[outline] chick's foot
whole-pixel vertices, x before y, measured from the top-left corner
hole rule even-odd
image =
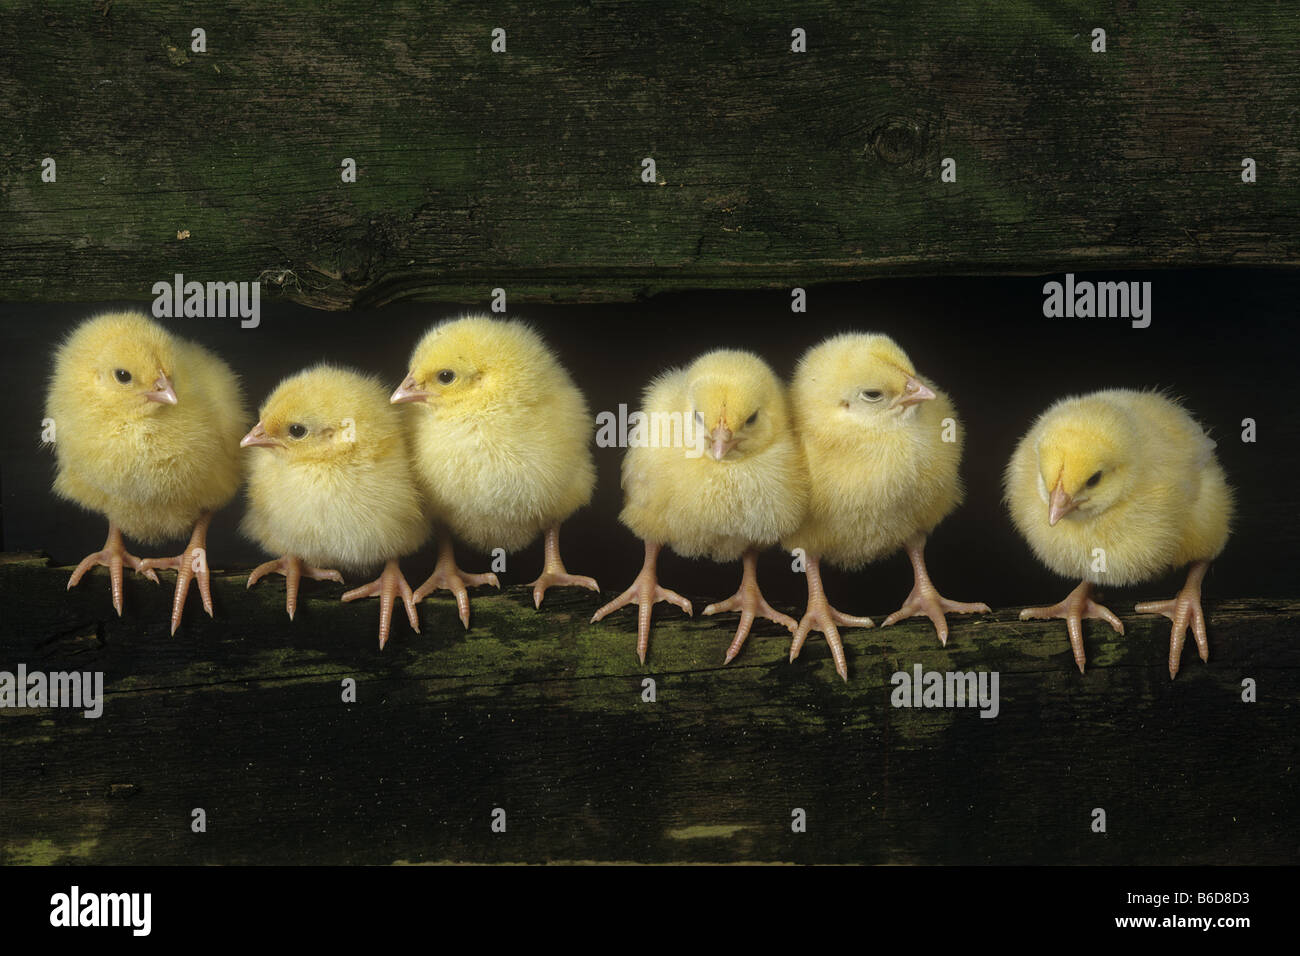
[[[846,683],[848,675],[845,653],[837,626],[870,628],[875,625],[869,617],[856,617],[844,614],[833,608],[826,598],[820,576],[819,559],[809,557],[806,572],[808,590],[808,600],[806,612],[795,629],[789,659],[792,663],[798,656],[811,631],[818,631],[824,635],[830,648],[837,672]]]
[[[131,554],[126,550],[120,530],[114,524],[110,523],[108,535],[103,549],[85,557],[74,570],[67,584],[69,590],[78,584],[87,571],[96,566],[103,566],[109,568],[112,599],[114,608],[119,617],[123,614],[123,567],[129,567],[157,584],[159,579],[153,570],[145,566],[145,561]]]
[[[342,596],[341,601],[346,602],[368,597],[378,596],[380,600],[379,647],[382,651],[388,640],[395,597],[400,594],[407,613],[408,620],[413,631],[420,633],[419,621],[415,605],[417,600],[400,570],[397,559],[387,561],[381,574],[375,581],[349,591]]]
[[[784,627],[793,633],[798,623],[791,617],[775,610],[767,603],[758,586],[756,573],[757,551],[751,550],[742,555],[743,570],[742,581],[737,592],[726,600],[709,605],[703,612],[705,616],[734,611],[740,612],[741,616],[736,634],[726,653],[724,664],[730,663],[739,653],[750,631],[756,616],[762,617]]]
[[[1168,667],[1171,680],[1177,675],[1189,625],[1192,629],[1200,658],[1204,662],[1208,662],[1209,651],[1206,624],[1201,604],[1201,583],[1208,568],[1208,562],[1201,561],[1193,564],[1184,587],[1174,599],[1140,603],[1135,606],[1135,612],[1142,614],[1162,614],[1172,621]]]
[[[267,574],[276,573],[283,575],[286,580],[286,609],[291,622],[294,618],[297,606],[300,580],[304,575],[315,580],[327,580],[342,584],[343,579],[339,571],[331,569],[320,569],[309,565],[292,555],[286,555],[280,558],[261,564],[250,573],[246,586],[250,588],[259,580]]]
[[[648,646],[652,608],[655,603],[665,601],[680,608],[689,616],[693,614],[691,602],[675,592],[658,586],[656,564],[661,545],[647,541],[645,545],[645,560],[642,569],[629,587],[619,596],[599,609],[592,617],[592,623],[596,623],[620,608],[635,603],[638,607],[638,628],[637,653],[641,664],[645,663]]]
[[[600,591],[597,582],[591,577],[571,574],[567,571],[560,556],[558,527],[546,530],[544,552],[544,567],[541,575],[530,584],[533,589],[535,607],[539,609],[547,588],[554,586],[579,586],[595,591]]]
[[[1020,620],[1064,618],[1066,622],[1074,658],[1080,673],[1084,673],[1086,661],[1082,632],[1082,619],[1087,618],[1105,620],[1119,635],[1124,633],[1123,624],[1109,609],[1093,601],[1091,597],[1093,585],[1085,580],[1062,601],[1052,606],[1024,608],[1020,614]]]
[[[203,514],[196,523],[189,544],[181,554],[166,558],[146,559],[141,562],[141,569],[169,569],[178,571],[171,618],[171,634],[175,634],[180,625],[191,582],[197,579],[203,607],[210,618],[214,613],[210,587],[210,575],[206,550],[206,534],[213,515],[209,512]]]
[[[455,560],[452,540],[444,533],[440,538],[438,559],[431,576],[413,593],[416,604],[439,589],[449,590],[453,595],[457,605],[459,617],[464,628],[469,629],[470,607],[467,587],[490,585],[499,589],[500,585],[497,576],[491,572],[479,574],[466,572],[460,569]]]
[[[930,580],[924,559],[924,537],[911,539],[905,546],[914,571],[914,587],[899,610],[891,614],[884,620],[882,627],[887,627],[901,620],[921,615],[927,616],[933,624],[942,646],[946,646],[948,631],[945,613],[991,613],[987,604],[955,602],[941,596]]]

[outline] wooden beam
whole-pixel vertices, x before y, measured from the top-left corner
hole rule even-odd
[[[1123,614],[1128,636],[1088,624],[1089,672],[1075,671],[1062,623],[1020,622],[1012,608],[978,619],[954,617],[949,648],[940,647],[927,621],[845,633],[852,680],[840,682],[823,641],[814,637],[796,663],[787,662],[789,635],[763,622],[732,665],[721,666],[736,617],[688,620],[675,609],[657,610],[648,664],[637,664],[632,610],[590,626],[596,595],[557,589],[537,613],[525,588],[474,595],[472,629],[463,631],[446,596],[421,605],[422,634],[412,634],[398,615],[388,648],[377,651],[375,602],[339,603],[340,586],[307,582],[297,620],[288,622],[278,580],[244,590],[244,572],[215,575],[216,620],[204,617],[194,597],[180,633],[167,636],[172,574],[159,586],[129,577],[125,618],[113,615],[104,570],[66,592],[67,570],[26,554],[0,560],[0,669],[102,671],[107,695],[98,720],[64,710],[0,710],[0,863],[351,863],[593,860],[920,863],[1292,863],[1298,746],[1293,727],[1300,696],[1300,603],[1229,599],[1209,604],[1212,656],[1207,666],[1189,648],[1176,681],[1165,672],[1169,625],[1164,619]],[[892,674],[924,670],[998,672],[999,715],[984,720],[976,709],[891,707]],[[193,809],[206,810],[207,832],[191,832]],[[342,681],[357,681],[356,703],[342,702]],[[506,810],[506,833],[489,828],[496,807]],[[1256,681],[1258,702],[1242,702],[1245,678]],[[1106,833],[1091,831],[1096,807],[1106,811]],[[796,809],[807,812],[807,832],[791,832]],[[655,681],[656,702],[643,701],[645,679]]]
[[[407,297],[481,303],[495,286],[509,286],[513,301],[628,299],[669,289],[759,287],[917,273],[1057,272],[1072,269],[1233,264],[1295,266],[1300,259],[1300,114],[1294,109],[1300,28],[1287,4],[1206,9],[1161,0],[1121,13],[1019,1],[943,5],[749,2],[706,11],[691,2],[631,3],[500,3],[490,15],[432,3],[384,16],[366,2],[253,4],[232,21],[226,4],[200,0],[179,13],[141,4],[12,5],[0,42],[0,117],[0,300],[148,300],[157,280],[262,281],[265,292],[329,310],[376,306]],[[1244,157],[1257,161],[1258,183],[1241,182]],[[506,53],[490,52],[493,28],[506,29]],[[791,52],[793,28],[807,31],[807,53]],[[656,160],[656,184],[641,182],[642,159]],[[206,53],[191,51],[191,29],[206,30]],[[341,182],[343,158],[356,160],[357,182]],[[957,182],[940,181],[943,159],[956,160]],[[1096,27],[1107,30],[1107,52],[1091,52]],[[44,158],[56,160],[57,182],[42,182]]]

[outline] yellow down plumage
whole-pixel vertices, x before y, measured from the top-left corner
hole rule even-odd
[[[810,500],[806,522],[786,542],[852,571],[900,549],[912,535],[930,533],[963,499],[958,470],[963,448],[963,432],[949,398],[916,373],[907,355],[885,335],[847,333],[826,340],[803,355],[791,384],[792,405],[809,471]],[[890,404],[903,395],[909,378],[927,385],[935,397],[901,408]]]
[[[286,379],[270,394],[261,410],[260,425],[270,445],[249,450],[248,508],[241,530],[271,553],[296,556],[310,564],[360,571],[415,552],[428,537],[428,523],[410,466],[401,408],[389,404],[388,392],[377,379],[329,365],[318,365]]]
[[[1013,522],[1038,558],[1052,570],[1081,582],[1069,596],[1054,606],[1023,609],[1022,618],[1065,618],[1077,667],[1085,670],[1082,619],[1099,617],[1123,634],[1122,621],[1091,597],[1097,584],[1127,585],[1149,580],[1169,569],[1191,564],[1185,586],[1173,600],[1139,603],[1138,613],[1162,613],[1173,619],[1168,667],[1172,678],[1177,672],[1188,627],[1192,628],[1201,658],[1208,661],[1208,636],[1200,599],[1201,582],[1211,561],[1221,553],[1229,536],[1234,498],[1214,454],[1215,444],[1177,401],[1157,392],[1116,389],[1060,400],[1039,417],[1017,447],[1004,474],[1005,494]]]
[[[481,550],[516,551],[590,501],[596,476],[590,446],[592,423],[584,396],[538,333],[522,323],[475,316],[442,323],[427,333],[413,351],[408,382],[428,397],[416,405],[412,432],[416,473],[438,520],[446,523],[456,536]]]
[[[759,357],[743,351],[718,350],[699,357],[689,367],[664,372],[645,389],[641,410],[645,445],[635,444],[625,454],[621,473],[626,502],[620,520],[641,538],[664,543],[683,556],[731,562],[751,547],[771,548],[800,524],[807,496],[802,459],[792,427],[787,397],[781,381]],[[709,433],[721,423],[734,434],[735,445],[721,461],[713,457]]]
[[[1060,400],[1041,415],[1020,442],[1005,472],[1004,485],[1012,520],[1040,560],[1058,574],[1095,583],[1120,586],[1146,581],[1174,567],[1217,557],[1226,543],[1233,509],[1232,495],[1214,455],[1214,442],[1178,403],[1160,393],[1116,389]],[[1059,481],[1076,506],[1053,525],[1049,524],[1050,494]],[[1104,549],[1105,571],[1100,571],[1096,549]]]
[[[152,544],[186,535],[203,512],[218,510],[236,496],[241,476],[238,444],[248,419],[238,378],[222,360],[202,347],[174,335],[158,323],[139,313],[114,313],[95,317],[78,326],[56,351],[45,414],[53,421],[58,472],[53,487],[57,495],[105,516],[127,536]],[[174,386],[175,404],[146,399],[161,374]],[[118,380],[119,369],[130,377],[126,383]]]

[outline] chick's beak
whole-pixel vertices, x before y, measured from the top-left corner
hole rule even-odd
[[[903,391],[896,401],[897,406],[905,407],[936,398],[936,393],[914,377],[909,377],[906,382]]]
[[[168,375],[160,372],[158,379],[154,382],[153,389],[145,394],[146,400],[172,405],[176,405],[178,401],[173,384]]]
[[[716,460],[722,460],[736,445],[737,441],[730,429],[720,423],[710,433],[710,455]]]
[[[391,396],[390,403],[394,404],[426,401],[430,393],[419,389],[416,385],[414,374],[409,374]]]
[[[1066,515],[1077,508],[1077,503],[1064,491],[1063,484],[1059,480],[1051,494],[1049,504],[1049,526],[1053,526]]]
[[[262,422],[259,421],[240,441],[240,447],[264,446],[269,447],[282,446],[283,443],[268,435]]]

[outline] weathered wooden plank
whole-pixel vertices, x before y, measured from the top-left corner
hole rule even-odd
[[[1152,863],[1295,863],[1296,719],[1300,693],[1299,603],[1289,601],[1217,601],[1210,604],[1212,660],[1204,666],[1190,653],[1176,682],[1165,673],[1168,624],[1124,614],[1127,638],[1088,626],[1089,673],[1074,671],[1062,625],[1020,621],[1010,609],[981,620],[957,618],[946,650],[923,622],[846,634],[852,681],[840,683],[823,641],[814,639],[794,665],[787,662],[788,636],[762,623],[736,662],[720,666],[735,622],[660,613],[645,669],[636,662],[630,610],[598,626],[585,623],[598,599],[592,594],[554,591],[539,615],[523,588],[475,596],[473,629],[462,632],[448,598],[421,605],[422,635],[412,635],[400,621],[385,652],[375,649],[375,602],[341,606],[336,585],[307,585],[297,621],[284,618],[282,588],[271,582],[245,592],[241,573],[215,576],[216,621],[193,612],[174,639],[166,634],[170,586],[128,579],[126,618],[113,616],[102,570],[66,593],[66,570],[12,555],[0,567],[0,669],[103,670],[108,697],[97,721],[64,711],[0,711],[0,862],[162,863],[624,860],[673,861]],[[919,663],[925,670],[997,670],[1001,712],[990,720],[969,709],[894,709],[890,675]],[[489,832],[492,808],[507,809],[507,833]],[[208,832],[189,831],[195,806],[208,811]],[[340,681],[358,681],[357,703],[340,702]],[[1107,810],[1107,833],[1089,831],[1094,807]],[[1258,703],[1241,702],[1244,677],[1258,681]],[[791,833],[792,809],[807,811],[808,832]],[[657,681],[657,702],[640,700],[646,676]]]
[[[371,307],[405,297],[481,302],[493,286],[508,285],[515,300],[627,298],[672,288],[759,286],[918,272],[1052,271],[1117,266],[1297,263],[1300,208],[1300,24],[1287,4],[1193,6],[1174,0],[1100,11],[1087,4],[981,3],[836,2],[723,4],[603,2],[497,4],[491,12],[448,4],[288,3],[240,7],[204,0],[179,13],[144,5],[7,3],[0,39],[0,299],[148,299],[153,283],[179,272],[196,280],[262,280],[266,289],[321,308]],[[1259,182],[1243,185],[1240,164],[1247,155],[1259,163]],[[642,158],[657,160],[658,185],[640,182]],[[189,51],[191,28],[207,30],[207,53]],[[807,30],[808,53],[790,52],[792,28]],[[939,181],[942,158],[958,161],[957,183]],[[490,52],[492,28],[507,29],[507,53]],[[1092,28],[1107,29],[1107,53],[1090,52]],[[357,160],[357,183],[340,182],[342,158]],[[57,183],[40,181],[44,157],[57,160]]]

